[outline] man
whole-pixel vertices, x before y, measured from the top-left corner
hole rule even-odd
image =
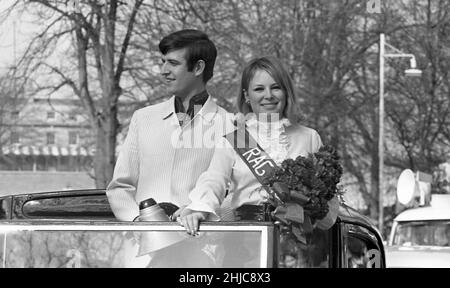
[[[173,96],[165,102],[139,109],[133,114],[126,139],[118,157],[112,180],[107,188],[107,194],[111,208],[117,219],[124,221],[137,221],[139,217],[139,202],[152,197],[157,203],[169,202],[181,207],[189,204],[189,192],[193,189],[198,178],[208,167],[214,151],[215,138],[221,137],[227,133],[225,122],[228,115],[224,109],[216,105],[206,90],[206,84],[212,78],[217,51],[215,46],[205,33],[195,30],[181,30],[164,37],[159,44],[162,60],[161,74],[166,82],[169,91]],[[141,233],[140,253],[150,253],[151,259],[148,267],[211,267],[216,260],[203,251],[202,242],[194,238],[175,243],[168,241],[170,246],[154,251],[143,251],[147,245],[159,241],[167,241],[162,234]],[[154,239],[155,235],[159,235],[160,239]]]
[[[127,137],[118,157],[112,180],[107,188],[107,195],[113,212],[118,220],[133,221],[139,217],[139,202],[152,197],[157,203],[168,202],[181,206],[189,204],[188,194],[193,189],[200,174],[208,168],[215,145],[204,145],[203,137],[206,131],[211,134],[212,138],[221,137],[227,132],[223,128],[226,111],[215,103],[206,90],[206,84],[212,78],[217,51],[215,46],[205,33],[190,29],[175,32],[163,38],[159,44],[162,60],[161,73],[172,96],[168,101],[137,110],[131,120]]]

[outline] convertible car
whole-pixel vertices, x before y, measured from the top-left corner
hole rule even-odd
[[[312,234],[307,235],[307,245],[293,245],[292,240],[277,223],[267,222],[206,222],[200,226],[199,236],[189,236],[177,222],[120,222],[114,219],[104,190],[72,190],[7,196],[0,197],[0,267],[197,267],[226,267],[241,268],[290,267],[296,268],[308,267],[384,268],[386,264],[384,247],[381,236],[370,220],[349,207],[341,206],[338,218],[334,226],[326,231],[315,229]]]

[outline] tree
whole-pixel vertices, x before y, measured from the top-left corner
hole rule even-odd
[[[419,65],[424,69],[421,79],[414,81],[403,80],[403,73],[392,73],[387,82],[388,87],[387,112],[391,127],[390,133],[391,145],[391,152],[387,161],[390,165],[402,169],[409,168],[431,173],[435,167],[446,159],[450,152],[450,141],[448,134],[450,123],[450,88],[449,83],[450,55],[446,49],[449,42],[450,22],[450,3],[445,1],[418,0],[407,2],[401,6],[402,17],[414,16],[415,26],[398,32],[392,38],[393,43],[402,43],[405,48],[418,56]],[[408,65],[400,65],[399,72]]]
[[[14,140],[12,136],[18,132],[12,127],[19,121],[20,111],[27,101],[25,94],[24,88],[26,84],[26,81],[22,79],[16,79],[15,71],[12,68],[9,73],[0,77],[0,163],[2,164],[6,163],[8,167],[14,163],[9,163],[9,159],[3,155],[3,147],[7,147],[11,145]]]
[[[33,60],[21,62],[23,70],[31,72],[45,71],[57,77],[39,88],[55,91],[68,86],[82,99],[93,128],[97,131],[97,148],[96,173],[99,188],[104,186],[113,171],[115,136],[125,125],[118,125],[118,99],[132,99],[129,109],[157,102],[169,97],[161,80],[157,75],[160,58],[157,45],[163,36],[181,28],[195,28],[205,31],[215,43],[219,51],[213,79],[208,83],[208,89],[216,100],[231,111],[238,92],[241,72],[247,61],[254,57],[269,54],[277,56],[285,62],[295,83],[305,124],[318,130],[325,142],[333,145],[340,151],[347,175],[355,182],[366,203],[370,217],[377,220],[379,191],[378,178],[378,129],[379,125],[378,112],[378,51],[379,33],[384,32],[392,45],[417,56],[419,67],[425,70],[422,80],[412,82],[400,73],[408,64],[406,59],[388,60],[386,74],[386,138],[385,159],[387,180],[395,179],[398,169],[410,168],[428,171],[446,155],[450,143],[449,106],[450,80],[448,76],[450,51],[449,3],[445,1],[415,0],[382,3],[381,13],[367,12],[367,1],[324,0],[248,1],[231,0],[215,1],[180,0],[176,1],[153,0],[137,1],[127,4],[116,1],[81,1],[80,11],[68,11],[64,1],[34,1],[16,0],[40,18],[43,31],[30,46],[27,56],[34,55]],[[57,65],[49,59],[58,39],[69,39],[76,49],[68,49],[69,66]],[[392,185],[384,183],[386,189],[392,190]]]
[[[113,169],[115,163],[116,137],[119,130],[118,113],[119,98],[122,94],[121,81],[127,69],[126,64],[126,59],[138,13],[144,0],[125,2],[116,0],[102,1],[62,1],[34,0],[30,1],[18,0],[13,7],[17,9],[23,9],[36,17],[37,24],[43,29],[30,43],[19,64],[25,74],[36,79],[39,90],[47,90],[53,93],[65,87],[69,87],[75,95],[79,97],[88,116],[90,124],[96,133],[94,166],[96,186],[100,188],[106,187],[112,177]],[[67,47],[64,51],[69,63],[60,63],[54,59],[56,47]],[[48,72],[48,77],[38,76]]]
[[[423,78],[416,79],[406,78],[403,71],[408,67],[409,59],[389,59],[386,63],[385,92],[386,110],[385,127],[386,125],[385,146],[386,181],[383,193],[395,191],[393,184],[402,169],[410,168],[430,173],[437,164],[443,161],[448,154],[450,145],[446,136],[449,121],[448,72],[448,54],[444,48],[449,38],[445,37],[448,18],[448,3],[442,1],[438,2],[418,0],[392,3],[383,7],[383,13],[375,23],[374,33],[384,32],[390,44],[405,52],[412,53],[417,56],[419,68],[424,70]],[[352,141],[344,141],[345,146],[341,151],[345,152],[346,169],[354,175],[369,209],[370,216],[375,219],[378,205],[378,174],[378,126],[379,120],[377,116],[378,98],[378,65],[374,51],[369,50],[364,59],[356,68],[357,75],[345,91],[352,92],[348,103],[351,108],[346,118],[348,123],[343,127],[348,131],[342,134]]]

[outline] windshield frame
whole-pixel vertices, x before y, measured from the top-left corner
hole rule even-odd
[[[389,246],[417,247],[450,247],[450,219],[444,219],[440,220],[422,220],[400,221],[396,221],[393,226],[389,243]],[[419,243],[410,239],[410,241],[402,243],[411,243],[409,244],[399,244],[400,229],[410,226],[415,228],[421,226],[425,227],[423,243]],[[446,244],[440,245],[436,242],[438,241],[436,237],[438,227],[443,227],[442,235],[447,237]],[[410,230],[409,234],[410,233],[415,233],[415,236],[422,232],[415,231]],[[412,238],[411,235],[406,237]]]

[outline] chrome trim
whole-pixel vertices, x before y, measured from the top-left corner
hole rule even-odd
[[[262,229],[261,241],[260,250],[260,267],[263,268],[267,268],[268,262],[267,264],[268,250],[268,228],[267,226],[263,226]]]
[[[3,259],[2,264],[4,266],[1,268],[6,268],[6,247],[7,233],[4,233],[4,237],[3,241],[4,239],[3,248],[3,257],[2,255]]]
[[[164,224],[154,225],[158,222],[152,223],[144,223],[140,222],[131,224],[126,223],[116,224],[111,224],[103,222],[97,222],[93,223],[74,224],[72,223],[50,224],[9,224],[1,223],[0,228],[0,232],[5,231],[25,230],[28,231],[50,231],[54,230],[67,231],[84,231],[82,230],[91,231],[109,231],[113,230],[122,231],[128,230],[143,231],[185,231],[184,227],[177,225]],[[267,233],[267,226],[245,225],[201,225],[199,231],[199,232],[206,231],[259,231],[264,234]],[[267,235],[263,237],[267,240]]]
[[[184,232],[185,228],[174,222],[118,222],[114,223],[100,222],[75,223],[42,223],[30,224],[30,222],[19,223],[16,221],[13,223],[0,223],[0,233],[4,233],[5,240],[3,245],[4,255],[6,255],[6,238],[8,233],[19,231],[107,231],[175,231]],[[274,230],[271,224],[256,225],[240,224],[235,222],[231,222],[224,225],[216,225],[212,223],[205,223],[200,226],[199,233],[201,237],[201,232],[225,232],[229,231],[244,232],[260,232],[260,268],[266,268],[270,267],[269,260],[269,253],[273,250],[268,248],[274,245],[268,241],[273,240],[273,236],[267,234]],[[6,257],[3,258],[3,267],[6,267]],[[186,233],[186,237],[191,237]]]

